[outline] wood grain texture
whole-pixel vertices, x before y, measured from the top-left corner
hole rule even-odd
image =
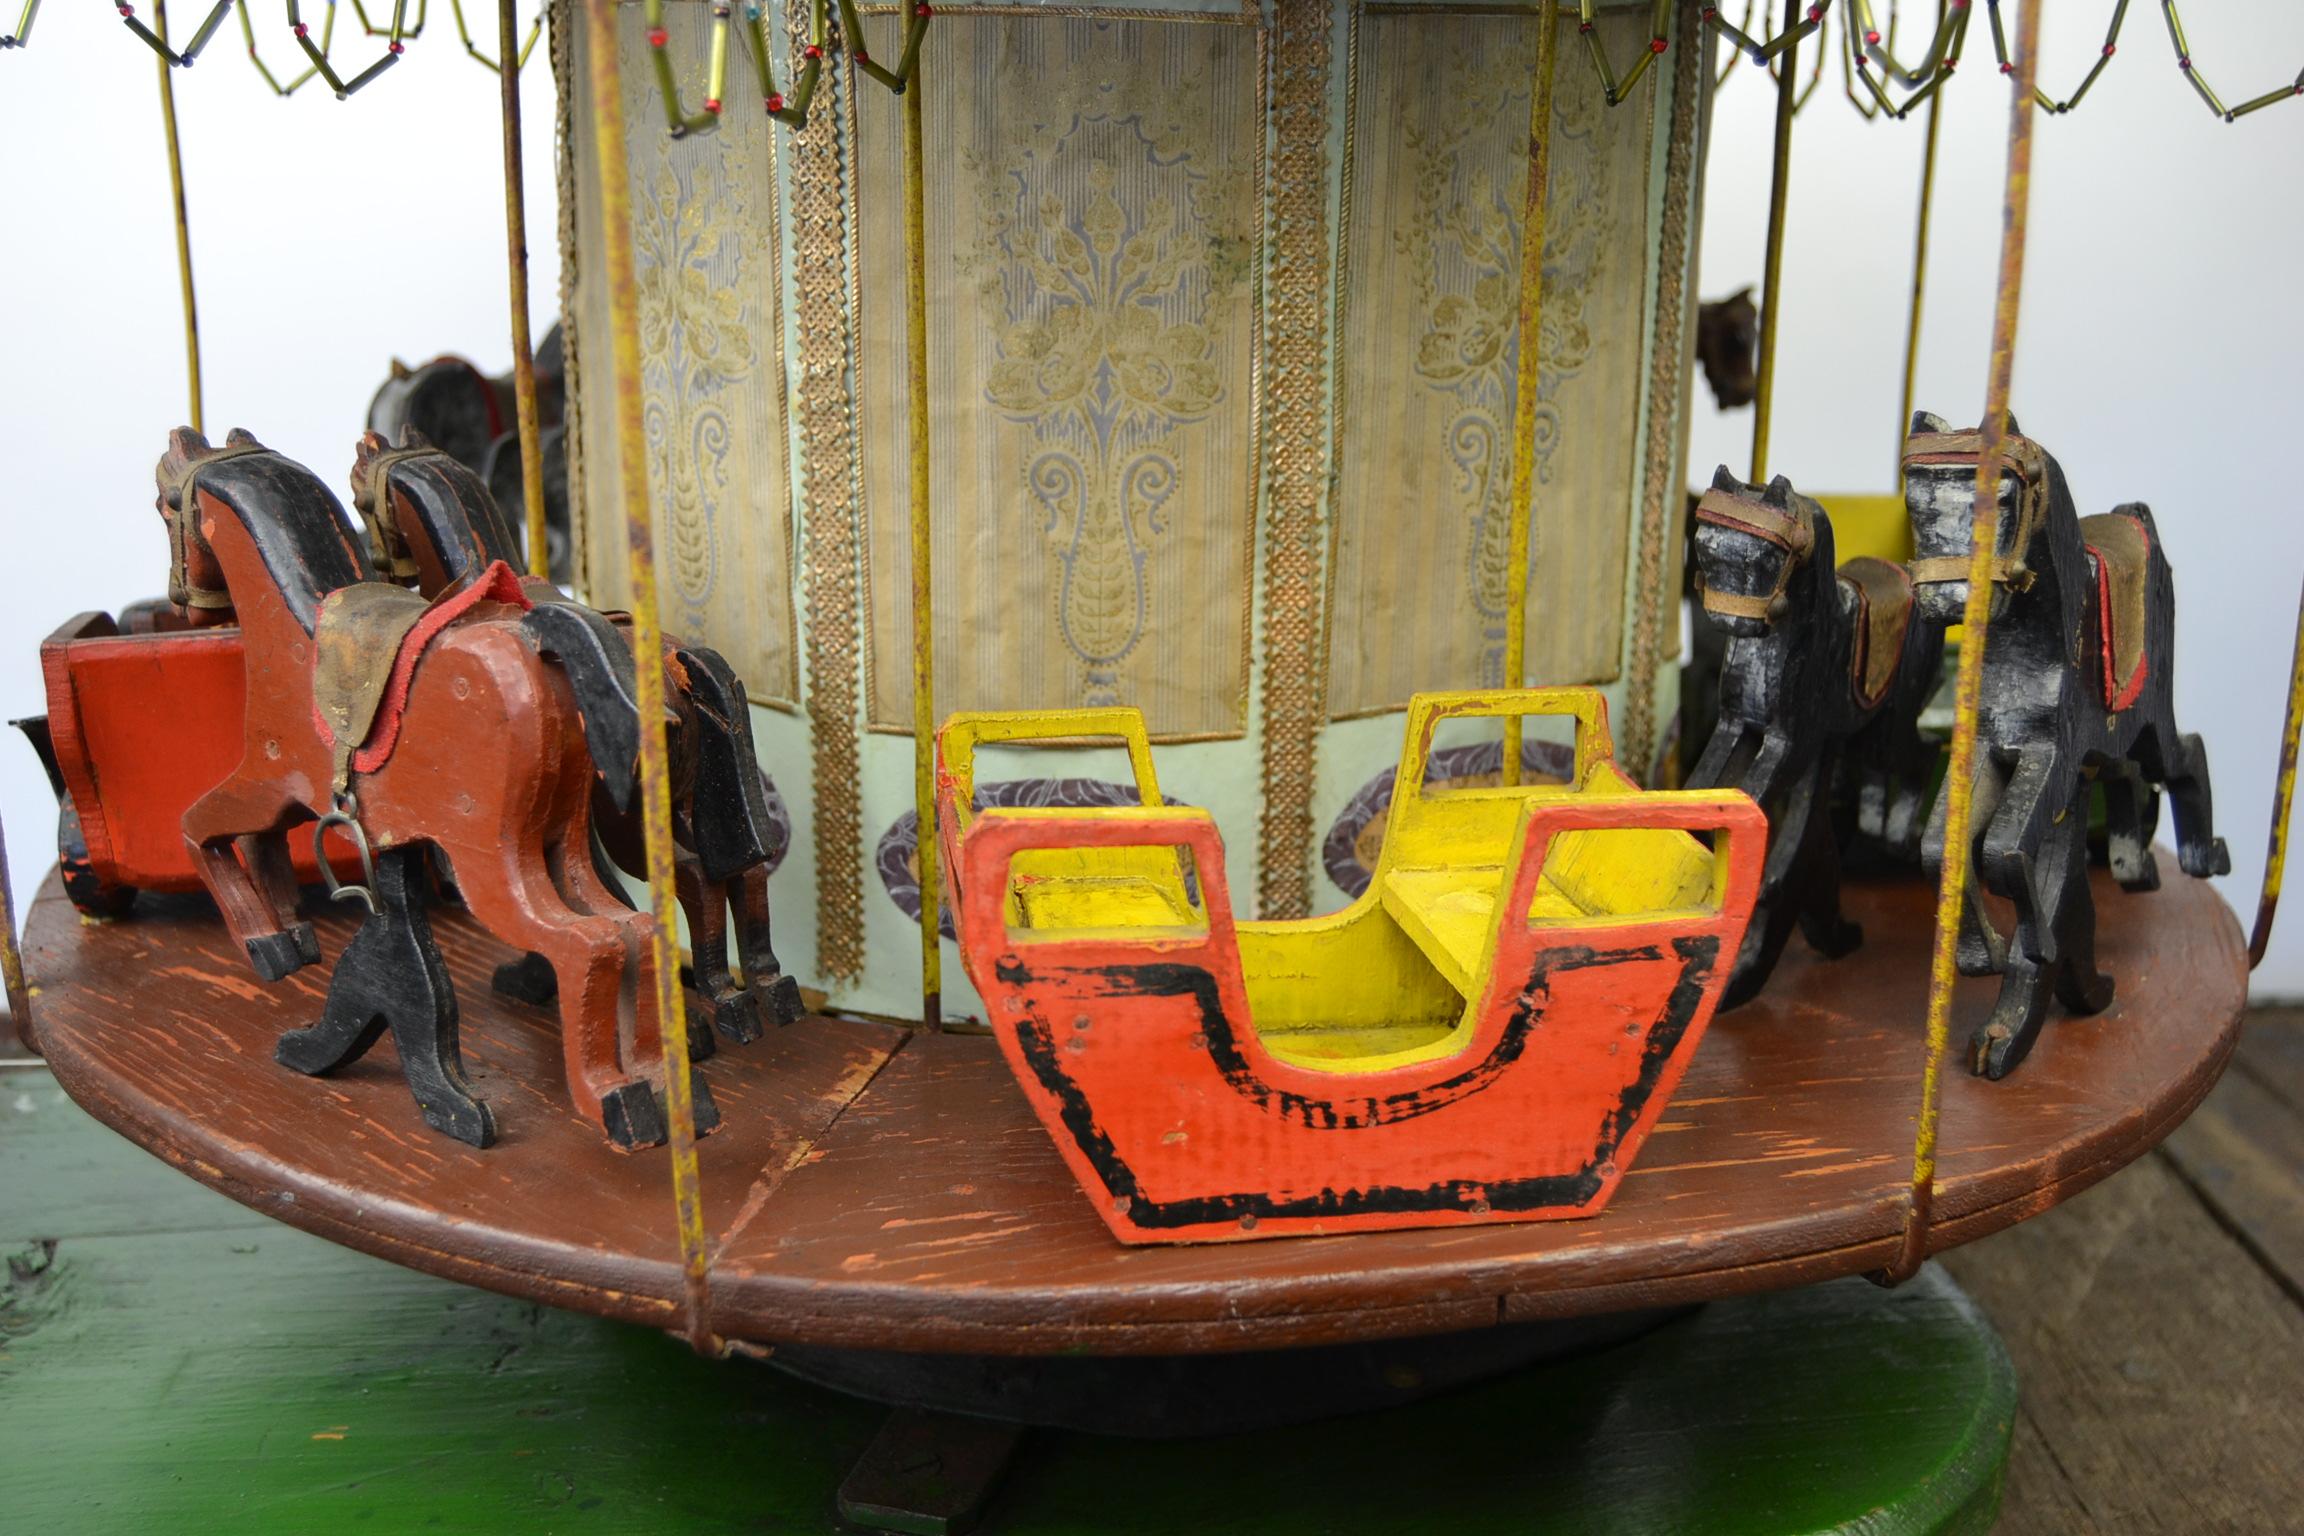
[[[2252,1012],[2231,1069],[2198,1111],[2155,1155],[2085,1199],[1951,1258],[1944,1265],[1984,1302],[2003,1329],[2026,1386],[2026,1403],[2017,1425],[2000,1536],[2061,1536],[2097,1532],[2287,1532],[2304,1497],[2304,1472],[2292,1450],[2304,1426],[2304,1304],[2280,1255],[2296,1253],[2298,1201],[2304,1199],[2304,1012],[2271,1007]]]
[[[870,1441],[882,1411],[745,1363],[711,1364],[640,1330],[455,1287],[281,1228],[185,1182],[92,1123],[35,1067],[0,1075],[0,1252],[17,1261],[0,1273],[0,1500],[9,1530],[270,1533],[350,1530],[838,1532],[833,1490]],[[1143,1442],[1040,1431],[1027,1439],[983,1526],[998,1536],[1314,1536],[1447,1530],[1454,1536],[1685,1532],[1711,1536],[1982,1531],[1989,1524],[2014,1404],[2006,1357],[1968,1300],[1934,1274],[1893,1295],[1854,1281],[1707,1308],[1628,1345],[1347,1422],[1208,1439]],[[1382,1476],[1369,1476],[1369,1446],[1385,1447]]]
[[[1912,884],[1851,886],[1849,910],[1875,936],[1860,963],[1831,965],[1795,953],[1762,1000],[1719,1019],[1609,1212],[1591,1221],[1206,1247],[1122,1249],[1089,1208],[984,1037],[901,1035],[867,1022],[808,1019],[704,1066],[727,1125],[702,1145],[707,1222],[718,1241],[711,1325],[729,1337],[1028,1355],[1074,1349],[1160,1354],[1437,1332],[1507,1319],[1584,1314],[1764,1290],[1876,1268],[1896,1251],[1917,1081],[1928,889]],[[200,904],[147,902],[129,922],[82,926],[51,878],[27,924],[36,1035],[59,1079],[91,1112],[200,1179],[267,1213],[413,1266],[537,1300],[667,1326],[678,1287],[666,1171],[654,1155],[615,1155],[564,1107],[548,1021],[488,995],[486,976],[509,953],[455,913],[441,913],[439,935],[465,1007],[464,1044],[478,1093],[497,1102],[505,1142],[480,1154],[417,1127],[387,1052],[326,1083],[294,1079],[267,1059],[274,1034],[317,1013],[321,985],[303,974],[272,990],[255,983]],[[2049,1209],[2159,1142],[2213,1084],[2234,1044],[2245,982],[2238,924],[2206,886],[2185,880],[2148,895],[2103,894],[2105,947],[2121,996],[2102,1016],[2054,1019],[2028,1071],[2007,1082],[1949,1081],[1936,1243],[1965,1242]],[[1989,1007],[1988,983],[1963,983],[1961,1017]],[[323,917],[323,946],[336,953],[346,929]]]

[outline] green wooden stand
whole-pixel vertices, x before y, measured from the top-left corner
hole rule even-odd
[[[703,1362],[658,1334],[459,1287],[366,1257],[272,1222],[198,1186],[88,1120],[38,1067],[0,1067],[0,1507],[16,1531],[836,1531],[835,1491],[887,1417],[886,1410],[804,1385],[756,1364]],[[1893,1294],[1856,1280],[1715,1303],[1636,1342],[1382,1413],[1214,1441],[1131,1442],[1039,1431],[1028,1437],[992,1498],[981,1529],[999,1533],[1577,1533],[1983,1532],[1995,1514],[2017,1396],[2010,1363],[1986,1320],[1952,1283],[1934,1270]]]

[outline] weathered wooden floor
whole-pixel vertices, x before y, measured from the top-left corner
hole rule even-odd
[[[2304,1008],[2254,1013],[2235,1064],[2208,1101],[2166,1147],[2059,1210],[1948,1256],[1943,1264],[1988,1309],[2016,1362],[2022,1396],[2000,1530],[2013,1536],[2098,1532],[2292,1532],[2304,1528]],[[0,1021],[0,1057],[15,1047]]]
[[[2304,1529],[2304,1008],[2253,1011],[2234,1064],[2203,1106],[2162,1149],[2046,1216],[1947,1256],[1943,1263],[1995,1320],[2018,1371],[2021,1404],[2003,1502],[2002,1536],[2071,1536],[2075,1533],[2292,1533]]]

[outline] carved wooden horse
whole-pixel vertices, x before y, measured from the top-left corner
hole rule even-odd
[[[1840,916],[1840,861],[1830,802],[1843,752],[1860,772],[1860,803],[1869,803],[1876,837],[1905,839],[1917,854],[1930,763],[1914,725],[1934,678],[1941,642],[1912,618],[1912,587],[1901,568],[1867,556],[1835,568],[1833,530],[1825,511],[1779,476],[1763,490],[1746,485],[1722,467],[1698,507],[1693,551],[1702,607],[1729,635],[1722,671],[1720,720],[1690,780],[1691,788],[1741,787],[1769,816],[1770,844],[1755,912],[1723,1001],[1727,1007],[1749,999],[1765,983],[1796,922],[1816,950],[1835,958],[1861,944],[1861,930]]]
[[[622,1147],[654,1143],[666,1135],[655,1083],[663,1073],[647,918],[609,895],[587,858],[593,774],[586,721],[568,676],[540,656],[520,589],[502,573],[449,603],[428,606],[403,589],[364,580],[360,546],[333,495],[308,471],[236,431],[220,451],[189,429],[177,429],[157,472],[174,555],[171,591],[234,606],[246,648],[245,751],[238,769],[184,813],[184,836],[230,931],[268,981],[320,958],[308,923],[286,928],[279,908],[295,899],[286,859],[262,856],[291,827],[317,818],[384,862],[366,894],[378,921],[410,923],[406,867],[392,855],[428,842],[448,854],[469,910],[498,938],[545,953],[559,974],[565,1067],[573,1103]],[[394,1007],[364,966],[350,980],[365,996],[332,998],[328,1016],[283,1051],[291,1066],[322,1071],[358,1055]],[[426,1075],[408,1056],[453,1061],[436,1039],[427,1051],[403,1054],[428,1119],[450,1134],[483,1141],[490,1125],[455,1073]],[[436,999],[424,998],[416,1036],[442,1023]],[[714,1119],[698,1081],[700,1115]]]
[[[2177,731],[2172,700],[2173,579],[2147,507],[2134,503],[2103,516],[2080,518],[2057,462],[2011,422],[2001,448],[1991,618],[1984,660],[1973,785],[1975,866],[1986,888],[2013,901],[2018,917],[1995,1010],[1971,1038],[1971,1069],[1997,1079],[2019,1063],[2036,1039],[2051,990],[2076,1012],[2093,1013],[2110,1004],[2114,983],[2095,969],[2093,907],[2087,872],[2087,795],[2099,776],[2111,790],[2114,874],[2131,891],[2158,884],[2147,841],[2156,786],[2165,786],[2174,804],[2180,864],[2200,878],[2228,871],[2229,856],[2215,832],[2205,750],[2198,736]],[[1961,622],[1966,599],[1981,432],[1954,432],[1942,418],[1920,412],[1905,450],[1906,499],[1917,553],[1913,568],[1924,618],[1936,627]],[[1948,795],[1937,806],[1926,837],[1931,866],[1942,858]],[[1977,944],[1963,943],[1963,970],[1987,969]]]
[[[767,869],[777,838],[752,740],[745,690],[718,652],[666,642],[666,696],[677,716],[672,736],[677,896],[689,922],[697,986],[707,999],[714,1028],[735,1042],[754,1040],[765,1024],[786,1025],[805,1013],[795,980],[783,974],[772,943]],[[475,579],[495,561],[516,558],[496,501],[471,469],[412,434],[395,450],[373,431],[361,437],[351,478],[355,500],[369,522],[378,566],[432,598]],[[564,629],[606,630],[607,620],[566,600],[550,583],[530,578],[522,583],[543,622]],[[644,872],[644,846],[637,817],[609,807],[598,816],[603,842],[619,866],[636,875]],[[500,988],[541,1002],[532,967],[500,974]],[[732,905],[746,982],[740,986],[729,974],[726,921]],[[710,1036],[692,1032],[708,1053]]]

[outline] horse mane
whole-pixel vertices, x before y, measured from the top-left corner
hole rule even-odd
[[[404,493],[446,568],[456,575],[477,573],[499,559],[517,570],[525,567],[495,500],[478,474],[453,457],[443,452],[421,458],[396,460],[386,470],[390,487]]]
[[[290,613],[308,634],[314,629],[320,604],[330,592],[367,579],[359,544],[341,505],[324,483],[306,467],[271,450],[225,458],[200,469],[196,486],[233,512],[249,536]]]

